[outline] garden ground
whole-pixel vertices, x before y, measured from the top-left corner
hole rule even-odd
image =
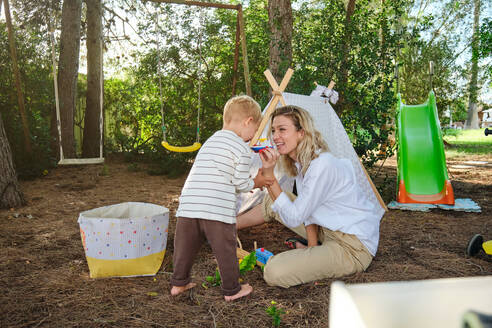
[[[115,158],[109,158],[105,165],[57,167],[42,178],[20,183],[29,203],[24,207],[0,211],[0,326],[7,327],[272,327],[272,319],[265,311],[273,302],[287,313],[281,315],[281,327],[327,327],[331,279],[327,279],[287,289],[266,286],[259,268],[247,273],[244,279],[254,287],[254,293],[246,298],[230,303],[223,302],[219,287],[202,288],[201,283],[215,271],[216,264],[208,246],[204,246],[198,257],[193,270],[194,281],[199,285],[191,292],[172,299],[169,295],[169,280],[172,269],[173,236],[175,224],[174,214],[185,177],[174,179],[146,174],[145,164],[131,164]],[[487,239],[492,239],[492,155],[486,154],[449,158],[448,166],[456,198],[471,198],[481,206],[482,213],[471,213],[436,210],[427,213],[390,210],[382,219],[380,243],[377,255],[366,272],[342,278],[345,283],[358,283],[488,275],[492,274],[492,257],[483,253],[473,258],[465,256],[465,247],[470,237],[479,232]],[[77,223],[78,216],[81,211],[128,201],[147,202],[162,205],[170,209],[170,219],[168,249],[161,268],[155,277],[90,279]],[[244,249],[252,251],[254,241],[274,253],[285,250],[283,240],[293,234],[277,222],[248,229],[238,232]],[[395,198],[396,160],[390,157],[384,164],[375,182],[384,188],[382,195],[387,203]],[[370,173],[376,173],[379,163]]]

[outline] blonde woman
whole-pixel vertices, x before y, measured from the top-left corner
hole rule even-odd
[[[369,266],[377,249],[379,238],[380,211],[370,202],[358,186],[350,160],[335,158],[330,152],[320,133],[314,128],[313,119],[307,111],[295,106],[285,106],[276,109],[271,117],[271,138],[277,149],[267,149],[260,154],[263,164],[262,173],[265,178],[274,179],[274,183],[267,187],[268,193],[262,203],[237,218],[237,228],[240,229],[261,224],[275,219],[301,236],[293,239],[292,249],[271,257],[265,266],[264,279],[269,285],[287,288],[296,285],[322,279],[339,277],[363,271]],[[278,161],[282,170],[296,179],[297,197],[289,191],[283,191],[274,175],[274,168]]]

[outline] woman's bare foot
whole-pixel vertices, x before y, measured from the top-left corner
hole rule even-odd
[[[173,286],[170,292],[172,296],[175,296],[180,294],[185,291],[190,289],[196,286],[196,283],[193,283],[191,282],[184,286]]]
[[[296,236],[297,237],[292,237],[288,238],[285,240],[285,244],[288,248],[293,249],[298,249],[307,248],[308,246],[308,241],[302,237]]]
[[[242,284],[241,287],[240,291],[234,295],[230,296],[224,296],[224,299],[227,301],[232,301],[239,298],[249,295],[253,290],[253,288],[248,284]]]
[[[298,241],[296,243],[296,249],[301,249],[306,248],[309,247],[304,244]]]

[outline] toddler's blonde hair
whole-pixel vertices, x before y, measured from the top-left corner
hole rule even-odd
[[[260,105],[251,97],[246,95],[241,95],[239,96],[234,96],[228,100],[224,107],[223,116],[223,120],[225,124],[229,124],[231,121],[244,119],[249,117],[253,117],[254,122],[260,122],[262,117]]]

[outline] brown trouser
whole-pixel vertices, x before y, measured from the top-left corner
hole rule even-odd
[[[332,231],[326,228],[320,228],[318,237],[322,245],[308,248],[291,250],[280,253],[270,258],[265,266],[264,273],[264,279],[269,285],[287,288],[292,286],[323,279],[340,277],[363,271],[369,266],[372,261],[372,256],[367,249],[355,235],[348,234],[338,231]],[[272,200],[267,194],[262,202],[262,211],[265,221],[269,221],[274,219],[282,223],[281,217],[271,210]],[[305,226],[303,225],[290,229],[304,238],[307,238]],[[295,199],[296,195],[286,192],[291,200]]]
[[[172,286],[186,286],[190,281],[190,274],[194,259],[200,249],[203,242],[206,238],[212,249],[218,263],[222,284],[222,291],[225,296],[230,296],[234,295],[240,291],[241,287],[239,283],[239,267],[236,252],[237,245],[236,232],[236,224],[228,224],[223,222],[203,219],[189,218],[177,218],[174,242],[173,267],[173,274],[170,281]]]

